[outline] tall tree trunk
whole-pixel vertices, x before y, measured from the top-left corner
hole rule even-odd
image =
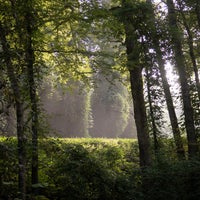
[[[143,168],[151,165],[150,140],[148,132],[148,128],[146,112],[144,97],[143,90],[142,69],[142,68],[139,64],[139,53],[137,48],[137,44],[138,42],[135,36],[134,37],[135,31],[132,22],[132,13],[127,13],[126,17],[123,22],[124,23],[126,38],[126,43],[125,41],[127,53],[127,65],[130,75],[130,82],[134,108],[134,114],[137,132],[139,147],[140,166]],[[127,6],[125,0],[122,0],[122,8],[126,10]]]
[[[30,2],[26,8],[25,18],[26,32],[27,32],[26,37],[25,49],[26,55],[26,59],[28,74],[29,88],[29,92],[31,105],[31,109],[32,129],[32,184],[37,184],[38,182],[38,123],[38,111],[37,98],[36,87],[34,71],[34,63],[35,59],[32,41],[33,29],[32,24],[34,23],[33,20],[34,20],[29,7],[31,4]]]
[[[141,69],[137,67],[133,67],[133,69],[129,69],[130,75],[131,90],[133,99],[134,110],[134,114],[137,131],[137,135],[138,139],[139,147],[140,167],[145,167],[150,166],[151,162],[150,147],[150,142],[147,125],[147,120],[145,104],[143,92],[143,90],[142,69]]]
[[[188,144],[188,149],[189,157],[191,158],[197,155],[198,151],[198,147],[197,138],[195,131],[194,121],[193,110],[191,103],[191,101],[189,87],[187,80],[186,66],[185,65],[183,52],[182,47],[181,34],[177,24],[177,19],[174,5],[173,0],[167,0],[168,13],[169,23],[169,27],[172,41],[172,44],[175,56],[174,61],[175,59],[175,64],[179,74],[179,76],[181,87],[182,96],[185,120],[185,124],[187,136]]]
[[[157,60],[160,71],[162,82],[163,87],[165,95],[169,117],[172,129],[173,135],[175,141],[177,154],[180,160],[181,159],[185,157],[185,153],[182,140],[177,118],[173,102],[172,96],[170,91],[170,87],[166,76],[166,72],[164,67],[165,61],[164,63],[162,52],[160,48],[158,37],[160,37],[157,35],[156,26],[155,17],[151,0],[146,0],[146,2],[150,5],[151,11],[150,15],[152,26],[151,31],[151,35],[153,43],[153,48],[155,49],[156,55]]]
[[[185,157],[185,153],[182,140],[177,118],[173,102],[172,96],[170,91],[170,87],[166,76],[166,72],[164,66],[164,61],[162,58],[160,49],[157,49],[156,51],[157,55],[158,63],[161,75],[163,87],[165,95],[166,102],[169,115],[170,122],[172,129],[174,139],[176,147],[177,154],[179,158],[179,159],[183,159]]]
[[[23,200],[27,199],[26,198],[26,138],[24,132],[24,120],[23,103],[19,84],[18,80],[16,76],[14,68],[12,64],[11,58],[10,49],[9,45],[6,39],[6,35],[3,26],[0,21],[0,36],[3,52],[8,75],[10,81],[14,96],[16,109],[17,125],[17,129],[18,149],[18,165],[19,169],[18,178],[18,186],[20,194],[20,198]]]
[[[185,27],[188,37],[187,39],[188,39],[189,52],[193,67],[193,69],[195,77],[196,84],[198,95],[199,101],[200,99],[200,82],[198,72],[198,68],[197,64],[196,59],[194,48],[193,42],[194,40],[193,41],[193,36],[191,31],[188,25],[183,9],[184,9],[182,5],[182,2],[179,0],[178,1],[178,3],[180,8],[180,12],[182,17],[183,23]],[[199,14],[200,16],[200,11]]]
[[[153,108],[152,99],[150,91],[151,91],[151,87],[150,80],[151,74],[146,66],[147,85],[147,93],[149,106],[150,114],[151,121],[152,125],[152,129],[154,144],[154,148],[155,154],[158,153],[159,147],[158,136],[158,132],[155,120]]]

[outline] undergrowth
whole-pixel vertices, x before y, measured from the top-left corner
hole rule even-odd
[[[31,185],[31,158],[28,152],[27,159],[27,199],[43,200],[47,199],[58,200],[135,200],[166,200],[170,199],[173,200],[200,199],[200,163],[198,159],[188,161],[186,160],[178,161],[173,152],[173,146],[170,141],[165,141],[159,155],[155,159],[151,167],[142,171],[139,169],[138,148],[137,141],[132,139],[105,139],[79,138],[69,139],[48,138],[39,140],[39,183],[35,185]],[[16,138],[0,138],[0,199],[14,199],[18,196],[17,185],[17,175],[18,171],[17,152],[17,143]],[[38,197],[31,195],[32,188],[36,188],[38,192]],[[29,146],[26,151],[29,152]]]

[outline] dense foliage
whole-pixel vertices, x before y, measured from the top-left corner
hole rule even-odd
[[[27,161],[27,184],[28,188],[27,199],[36,199],[41,200],[50,199],[54,200],[58,199],[81,200],[122,200],[120,199],[129,200],[143,200],[170,199],[174,200],[197,199],[200,195],[199,191],[200,187],[200,163],[198,160],[188,161],[177,161],[176,156],[173,152],[174,145],[171,140],[166,140],[164,146],[162,153],[151,168],[149,168],[142,173],[139,167],[137,140],[127,139],[64,139],[48,138],[39,140],[40,151],[39,162],[40,166],[39,171],[39,183],[31,186],[30,175],[31,161],[29,155]],[[1,138],[0,147],[1,148],[0,161],[1,165],[0,170],[0,188],[1,186],[0,198],[5,199],[13,199],[18,196],[17,187],[17,174],[18,170],[17,163],[17,143],[15,138]],[[37,196],[32,196],[31,190],[37,189]],[[142,185],[142,180],[148,185]]]
[[[42,194],[48,198],[59,199],[159,199],[187,199],[198,198],[199,180],[192,177],[198,177],[198,171],[200,112],[199,50],[200,10],[199,0],[168,0],[164,1],[144,0],[33,0],[0,0],[0,122],[0,133],[6,133],[12,115],[14,127],[11,131],[17,134],[16,140],[10,139],[5,139],[1,146],[2,150],[1,188],[2,196],[9,193],[12,197],[7,196],[2,198],[13,198],[17,196],[23,200],[30,199],[29,194]],[[70,95],[65,97],[73,106],[66,106],[63,98],[54,98],[60,104],[66,115],[65,120],[73,126],[75,132],[80,136],[95,136],[95,132],[100,132],[101,136],[107,136],[108,132],[113,132],[112,136],[120,137],[128,132],[128,127],[130,115],[134,115],[136,127],[138,147],[130,145],[131,153],[127,155],[127,150],[122,143],[110,146],[99,141],[93,145],[83,141],[79,143],[66,143],[61,140],[38,140],[47,126],[42,110],[40,92],[43,84],[59,90],[67,85],[76,94],[82,89],[82,98],[78,101]],[[163,135],[173,136],[174,147],[170,151],[169,141],[166,146],[162,139]],[[164,134],[165,111],[168,111],[170,134]],[[177,80],[169,84],[170,79],[166,69],[167,64],[172,70],[171,75],[177,75]],[[173,84],[177,85],[176,97],[173,93]],[[133,113],[129,102],[130,95],[133,102]],[[102,111],[101,117],[96,113],[97,107]],[[60,120],[52,120],[61,128]],[[97,118],[104,119],[104,123],[98,123]],[[66,122],[63,129],[70,129]],[[137,157],[132,150],[138,149]],[[107,88],[106,81],[112,82]],[[105,110],[104,102],[109,105]],[[152,142],[155,148],[152,154]],[[190,194],[193,189],[194,197]]]

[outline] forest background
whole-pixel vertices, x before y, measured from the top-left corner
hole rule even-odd
[[[39,160],[38,141],[45,136],[61,134],[65,137],[132,137],[137,135],[139,164],[141,169],[151,167],[161,151],[164,139],[169,137],[173,138],[175,160],[189,160],[197,159],[199,155],[200,107],[199,54],[200,4],[198,0],[169,0],[163,1],[139,0],[135,1],[123,0],[72,1],[28,0],[8,0],[0,2],[0,49],[1,79],[0,83],[1,101],[0,115],[1,123],[1,134],[7,136],[15,134],[17,138],[18,177],[17,178],[19,195],[21,199],[26,199],[27,179],[27,157],[31,156],[31,182],[32,186],[39,183],[38,167]],[[149,186],[148,181],[141,175],[142,189]],[[6,183],[1,177],[1,186]],[[172,74],[167,73],[166,69],[171,69]],[[52,129],[57,129],[57,133],[53,133]],[[176,77],[176,82],[169,78]],[[59,115],[63,115],[64,123]],[[49,123],[52,127],[48,128]]]

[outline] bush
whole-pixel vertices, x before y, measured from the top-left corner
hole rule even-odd
[[[200,162],[197,160],[190,160],[188,161],[181,161],[173,163],[166,163],[161,165],[157,164],[145,171],[143,180],[147,185],[144,192],[145,196],[144,200],[161,200],[159,199],[166,200],[185,200],[200,199]]]
[[[131,199],[130,197],[134,192],[133,182],[131,177],[133,166],[138,164],[137,162],[133,164],[130,154],[132,150],[133,144],[132,140],[85,139],[68,139],[66,140],[51,140],[46,143],[43,143],[43,147],[44,155],[48,155],[46,159],[43,157],[46,162],[48,167],[42,170],[45,171],[49,186],[45,195],[50,198],[54,195],[53,199],[105,199],[122,199],[126,200]]]
[[[17,149],[16,140],[11,139],[7,138],[1,138],[0,145],[0,197],[1,197],[6,199],[11,198],[17,193],[17,174],[18,170],[17,159]]]
[[[26,199],[72,200],[149,200],[185,200],[200,199],[200,160],[189,160],[179,161],[163,154],[159,155],[159,159],[155,160],[153,166],[141,171],[138,165],[138,155],[137,146],[133,140],[125,140],[87,139],[51,139],[40,140],[39,162],[40,166],[39,173],[39,177],[40,183],[34,186],[39,190],[39,195],[34,197],[31,193],[30,174],[30,159],[31,155],[27,155],[27,190],[29,193]],[[17,144],[16,139],[10,138],[11,139],[2,138],[0,142],[0,199],[15,199],[17,196],[17,174],[18,170],[17,155]]]
[[[96,157],[88,152],[89,151],[79,144],[73,145],[68,145],[64,148],[62,153],[56,161],[51,167],[49,171],[49,176],[50,180],[54,185],[55,191],[57,188],[57,192],[54,195],[59,199],[67,199],[71,200],[80,199],[80,200],[85,199],[102,199],[107,200],[115,199],[113,193],[115,189],[115,182],[117,178],[116,172],[109,168],[110,163],[106,164]],[[113,160],[118,159],[118,151],[112,152]],[[111,152],[108,151],[109,161]]]

